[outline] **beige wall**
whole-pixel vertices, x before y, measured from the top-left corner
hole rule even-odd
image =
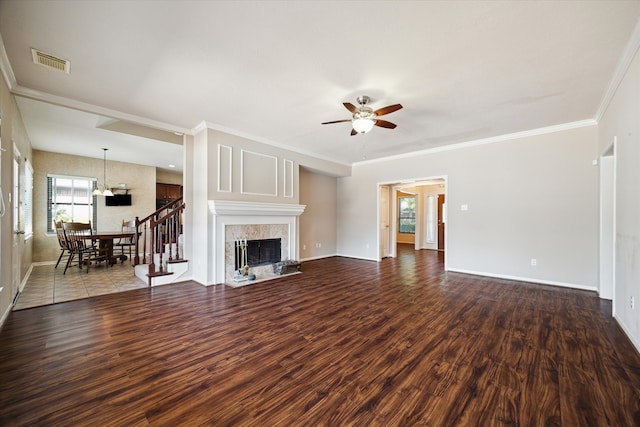
[[[640,53],[637,51],[633,60],[604,115],[599,124],[599,154],[603,154],[616,139],[615,156],[615,257],[614,261],[615,283],[613,291],[613,300],[614,316],[640,352],[640,177]],[[631,296],[635,301],[635,309],[630,304]]]
[[[337,239],[336,233],[337,227],[337,179],[332,177],[301,168],[299,173],[300,179],[300,204],[306,205],[305,211],[300,217],[300,260],[306,260],[331,256],[337,253],[336,247]]]
[[[55,234],[47,234],[46,228],[47,216],[47,175],[52,174],[85,177],[98,177],[100,184],[103,178],[96,171],[102,172],[103,166],[103,160],[34,150],[34,239],[33,262],[55,261],[59,255],[59,248]],[[97,226],[98,230],[119,230],[123,220],[131,220],[137,216],[141,218],[155,211],[155,195],[156,171],[154,167],[111,161],[107,161],[106,175],[108,184],[113,187],[119,183],[126,183],[129,192],[132,196],[132,206],[105,206],[104,196],[97,196],[97,205],[98,211]]]
[[[338,254],[374,260],[378,260],[377,225],[377,200],[378,184],[434,177],[446,177],[448,210],[446,258],[448,269],[488,275],[596,289],[598,249],[598,169],[591,164],[597,156],[597,126],[590,126],[440,152],[416,154],[406,158],[362,163],[353,166],[352,177],[338,178]],[[537,259],[537,267],[531,267],[531,258]],[[460,210],[462,204],[469,206],[467,211]]]
[[[19,236],[17,242],[17,250],[13,246],[14,231],[13,226],[13,204],[15,200],[9,201],[9,196],[13,190],[13,175],[14,143],[20,153],[19,164],[19,170],[20,180],[24,180],[26,168],[25,164],[26,160],[32,161],[32,151],[30,142],[14,97],[10,93],[4,79],[0,79],[0,110],[2,114],[0,125],[0,141],[3,151],[0,157],[0,183],[6,210],[5,215],[0,218],[0,288],[4,288],[0,294],[0,324],[8,314],[15,292],[25,279],[31,265],[33,238],[23,235]],[[13,275],[13,265],[16,257],[20,258],[17,275]]]
[[[156,169],[156,183],[172,184],[179,185],[183,185],[183,174],[178,172],[172,172],[157,168]]]

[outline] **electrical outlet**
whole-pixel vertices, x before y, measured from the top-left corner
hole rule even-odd
[[[631,296],[630,299],[630,307],[631,309],[635,309],[635,307],[634,296]]]
[[[537,259],[533,258],[531,260],[531,266],[537,266]]]
[[[303,250],[306,250],[306,244],[303,244]]]

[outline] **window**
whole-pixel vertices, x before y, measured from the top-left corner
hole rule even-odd
[[[75,222],[91,222],[95,231],[97,224],[97,212],[96,197],[92,193],[96,185],[96,179],[89,178],[49,175],[47,179],[47,193],[48,201],[47,224],[47,232],[53,233],[55,231],[54,224],[56,221]]]
[[[416,200],[414,196],[410,197],[398,197],[398,231],[401,233],[408,233],[413,234],[415,233],[416,215]]]

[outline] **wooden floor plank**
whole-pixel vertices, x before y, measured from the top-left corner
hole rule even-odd
[[[457,425],[526,426],[640,425],[640,357],[611,317],[611,304],[590,292],[444,272],[441,252],[413,250],[400,246],[397,258],[378,263],[337,257],[303,263],[303,274],[239,288],[220,286],[204,287],[191,282],[137,290],[11,312],[0,332],[0,426],[73,425],[137,426],[142,425],[228,425],[251,426],[278,425]]]

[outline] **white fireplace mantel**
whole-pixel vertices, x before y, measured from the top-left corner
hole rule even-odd
[[[306,205],[284,204],[272,203],[245,202],[218,200],[209,200],[209,209],[213,215],[240,215],[263,216],[300,216],[304,211]]]
[[[298,218],[304,211],[307,205],[231,201],[219,200],[208,200],[208,206],[212,215],[213,243],[213,272],[215,283],[225,283],[225,256],[226,226],[231,225],[254,225],[283,224],[287,225],[289,246],[287,252],[294,259],[299,256]]]

